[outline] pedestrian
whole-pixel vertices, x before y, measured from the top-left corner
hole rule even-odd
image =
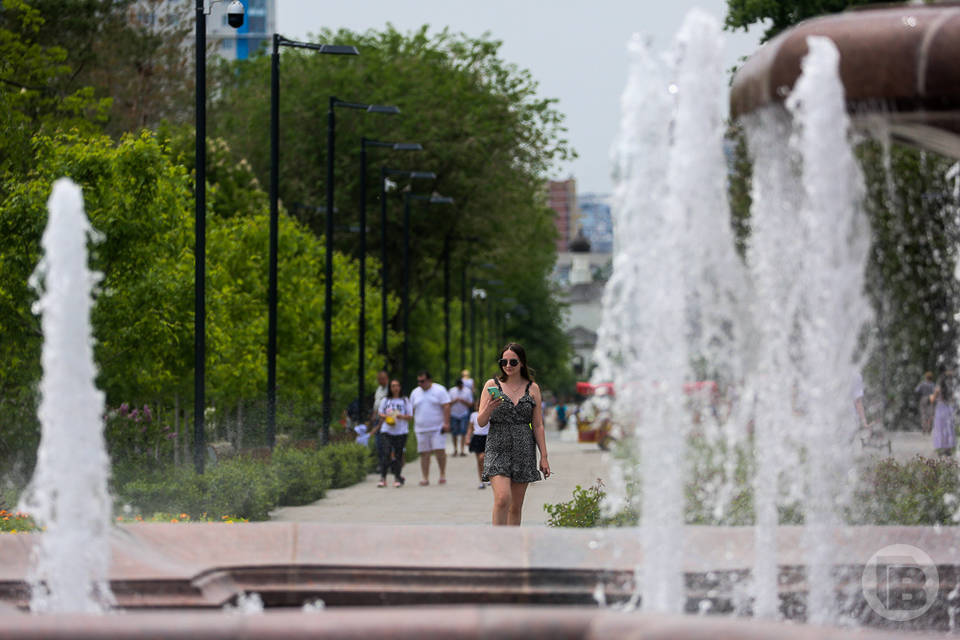
[[[481,396],[477,422],[479,426],[489,425],[482,480],[490,482],[494,492],[493,525],[520,525],[524,496],[529,483],[539,480],[541,471],[545,478],[550,476],[541,406],[541,390],[533,380],[532,370],[528,368],[524,348],[516,343],[509,343],[501,351],[498,360],[500,375],[487,381]],[[540,453],[539,472],[536,453],[538,447]]]
[[[382,401],[388,396],[389,390],[389,373],[384,369],[380,369],[377,374],[377,387],[375,391],[371,412],[370,423],[373,427],[371,431],[375,438],[375,446],[378,458],[382,464],[383,457],[389,455],[389,448],[386,443],[384,431],[380,428],[382,425],[382,419],[379,413]]]
[[[418,387],[411,392],[410,400],[413,408],[414,424],[421,466],[422,478],[419,484],[423,486],[429,485],[430,454],[435,454],[439,469],[439,484],[446,484],[446,458],[444,433],[450,430],[450,419],[451,401],[447,390],[441,385],[434,384],[428,371],[424,370],[417,374]]]
[[[353,429],[356,434],[355,442],[365,447],[369,445],[369,441],[370,435],[367,431],[367,426],[364,424],[357,424]]]
[[[463,369],[461,373],[461,379],[466,387],[472,391],[474,391],[474,380],[470,376],[470,371],[467,369]]]
[[[919,410],[921,429],[923,433],[927,434],[932,431],[934,416],[934,405],[930,399],[935,390],[934,376],[931,371],[927,371],[920,382],[915,389],[915,393],[919,398]]]
[[[389,384],[389,395],[382,400],[378,412],[380,418],[384,444],[384,455],[380,456],[378,470],[381,476],[377,487],[386,487],[386,477],[389,470],[394,476],[394,488],[400,488],[405,482],[405,478],[401,475],[404,462],[404,450],[409,431],[408,422],[413,416],[411,401],[403,395],[400,380],[393,379]]]
[[[948,370],[943,373],[938,381],[930,400],[935,406],[932,430],[933,448],[941,456],[951,456],[956,445],[956,437],[954,429],[954,419],[955,405],[954,400],[955,386],[954,371]]]
[[[478,489],[485,489],[488,483],[483,480],[483,473],[486,441],[489,430],[489,422],[482,427],[478,424],[477,419],[479,414],[475,406],[469,417],[469,425],[466,439],[469,451],[476,454],[479,483]]]
[[[474,399],[472,390],[465,385],[463,379],[459,379],[454,386],[449,389],[448,393],[451,400],[450,419],[450,425],[453,447],[453,456],[465,457],[466,436],[470,413],[473,407]]]

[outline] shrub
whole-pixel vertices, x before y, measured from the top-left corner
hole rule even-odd
[[[318,451],[309,449],[277,448],[271,458],[281,489],[278,504],[294,506],[308,504],[322,498],[331,484],[332,472],[329,466],[322,464]]]
[[[602,482],[598,480],[592,487],[584,489],[578,484],[574,490],[572,500],[555,504],[545,504],[544,508],[549,516],[547,525],[558,527],[592,527],[601,524],[601,503],[605,495]]]
[[[241,457],[225,460],[207,468],[205,475],[198,475],[190,468],[169,468],[124,482],[115,480],[115,492],[120,505],[129,504],[139,514],[187,514],[193,519],[219,519],[225,516],[257,521],[269,519],[269,511],[281,504],[300,505],[322,498],[327,489],[349,486],[363,480],[374,462],[372,449],[353,443],[331,444],[319,450],[288,448],[277,448],[269,461]]]
[[[371,448],[354,443],[340,443],[328,445],[318,452],[318,464],[329,469],[331,474],[331,488],[340,488],[356,484],[364,479],[370,468],[373,455]]]
[[[246,459],[232,459],[217,464],[203,476],[206,483],[205,510],[208,514],[232,515],[251,520],[269,520],[269,511],[278,505],[282,488],[274,466]]]
[[[953,516],[958,510],[957,497],[960,492],[960,467],[954,458],[927,458],[919,455],[905,463],[899,463],[892,458],[880,461],[862,475],[854,503],[860,508],[849,517],[857,524],[877,524],[920,525],[953,524]]]
[[[173,467],[159,472],[155,472],[140,478],[117,484],[116,491],[117,500],[122,506],[129,505],[135,512],[151,514],[155,512],[185,512],[196,518],[201,516],[206,512],[204,500],[205,486],[201,476],[197,475],[192,469],[185,467],[179,468]]]
[[[118,502],[129,504],[138,513],[187,513],[193,518],[232,516],[254,520],[266,520],[269,516],[269,511],[277,505],[280,492],[279,478],[270,465],[242,459],[224,461],[208,469],[204,475],[198,475],[190,468],[173,468],[125,483],[117,489]]]

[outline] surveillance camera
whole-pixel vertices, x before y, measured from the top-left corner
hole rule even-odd
[[[227,16],[229,25],[234,28],[238,28],[242,26],[244,22],[244,15],[245,11],[243,3],[238,0],[234,0],[227,6]]]

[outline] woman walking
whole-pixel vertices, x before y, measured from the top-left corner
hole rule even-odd
[[[379,471],[381,478],[378,487],[386,487],[386,476],[389,469],[395,477],[394,488],[400,488],[406,480],[401,474],[404,461],[404,450],[409,431],[408,422],[412,417],[412,407],[409,399],[403,395],[400,381],[395,379],[390,382],[388,396],[382,400],[378,411],[381,418],[381,428],[383,433],[384,443],[383,452],[380,457]]]
[[[550,474],[543,424],[541,390],[532,378],[523,346],[510,342],[502,350],[498,359],[501,375],[487,381],[482,392],[477,420],[478,427],[489,426],[485,450],[484,470],[481,480],[490,482],[494,492],[493,525],[520,525],[524,498],[528,483],[540,480],[540,471],[547,478]],[[536,453],[538,447],[540,452],[539,472]]]
[[[947,370],[940,378],[929,401],[935,405],[932,433],[933,441],[933,447],[940,456],[950,456],[956,446],[956,438],[954,428],[954,399],[955,385],[953,371]]]

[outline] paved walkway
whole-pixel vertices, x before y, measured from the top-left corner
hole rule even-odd
[[[329,491],[325,498],[309,505],[297,507],[282,507],[272,513],[272,520],[279,521],[344,523],[357,524],[481,524],[490,522],[492,505],[492,489],[479,490],[475,455],[454,458],[448,455],[447,484],[437,485],[438,472],[435,459],[431,459],[431,485],[424,487],[418,486],[420,475],[419,461],[407,464],[403,470],[408,483],[398,490],[389,485],[385,488],[377,488],[378,475],[371,474],[361,483],[347,488]],[[594,444],[582,444],[568,441],[573,432],[547,431],[547,445],[553,474],[549,479],[534,483],[528,488],[523,515],[523,525],[545,525],[548,517],[543,504],[569,501],[576,486],[590,487],[598,477],[605,480],[609,477],[608,456]],[[916,432],[895,432],[890,435],[893,456],[903,463],[916,455],[933,456],[930,436]],[[886,457],[887,453],[885,448],[867,450],[870,456]]]
[[[404,466],[406,485],[398,490],[390,482],[386,488],[377,488],[377,474],[368,475],[365,481],[347,488],[329,491],[325,498],[309,505],[298,507],[282,507],[272,513],[272,519],[278,521],[303,521],[363,524],[485,524],[491,521],[493,491],[490,487],[480,491],[475,454],[464,457],[451,457],[447,455],[447,485],[437,485],[438,473],[435,457],[431,459],[431,485],[419,487],[420,473],[419,460]],[[523,525],[545,525],[548,516],[542,504],[569,501],[576,485],[589,486],[598,478],[608,478],[607,455],[595,445],[564,441],[559,432],[547,431],[547,447],[552,473],[551,478],[530,484],[526,495],[523,513]]]

